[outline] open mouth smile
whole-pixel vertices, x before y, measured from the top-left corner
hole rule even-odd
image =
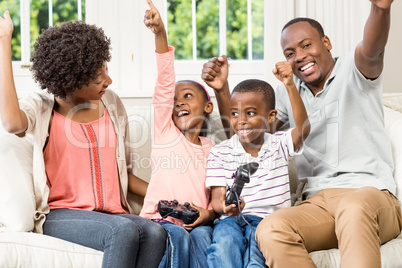
[[[252,132],[252,129],[246,128],[248,129],[239,129],[237,130],[237,134],[240,136],[246,136]]]
[[[315,63],[311,63],[313,62],[309,63],[305,65],[298,69],[302,72],[305,73],[310,73],[313,69],[313,68],[315,65]]]
[[[189,111],[183,110],[181,110],[177,112],[177,117],[180,117],[178,118],[186,116],[190,114]]]

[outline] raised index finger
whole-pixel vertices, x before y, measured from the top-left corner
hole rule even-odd
[[[4,19],[10,19],[10,15],[8,10],[6,11],[5,11],[3,15]],[[1,15],[0,17],[1,19]]]
[[[152,1],[153,0],[147,0],[147,2],[150,8],[152,9],[156,9]]]

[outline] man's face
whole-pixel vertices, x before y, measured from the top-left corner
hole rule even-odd
[[[308,85],[310,89],[315,88],[322,89],[326,81],[329,77],[334,65],[334,61],[330,52],[332,46],[327,36],[321,37],[317,30],[311,26],[308,22],[298,22],[289,26],[282,32],[281,41],[282,49],[287,61],[291,64],[294,74]]]

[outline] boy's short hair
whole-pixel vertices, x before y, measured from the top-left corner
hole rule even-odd
[[[59,26],[51,27],[42,31],[42,35],[37,39],[34,45],[34,52],[31,59],[33,64],[31,68],[34,80],[39,83],[42,89],[46,89],[57,97],[65,99],[67,94],[72,94],[76,89],[80,89],[84,86],[95,80],[104,63],[110,61],[111,57],[110,52],[110,39],[105,36],[103,29],[77,21],[64,23]]]
[[[262,80],[256,79],[248,79],[243,81],[236,85],[236,86],[231,93],[232,95],[237,92],[240,93],[250,93],[248,92],[261,93],[263,96],[263,100],[266,104],[267,110],[268,111],[275,109],[275,94],[274,90],[270,84]]]
[[[325,35],[324,30],[321,24],[317,21],[313,19],[304,17],[299,17],[291,20],[287,23],[285,25],[282,30],[282,32],[288,27],[293,24],[300,22],[305,22],[309,23],[312,27],[316,29],[320,36],[320,37],[324,37]]]

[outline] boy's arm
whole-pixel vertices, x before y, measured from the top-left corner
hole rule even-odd
[[[356,66],[359,70],[366,78],[373,79],[377,78],[381,73],[383,69],[385,45],[386,45],[388,38],[390,26],[390,11],[393,0],[369,0],[372,2],[369,16],[366,22],[363,35],[363,39],[357,46],[355,52],[355,62]]]
[[[206,84],[214,90],[215,96],[217,101],[221,119],[227,138],[230,138],[233,134],[230,123],[230,109],[229,105],[230,99],[230,94],[228,80],[228,63],[226,55],[221,55],[223,56],[213,58],[203,65],[201,77]]]
[[[273,71],[274,75],[281,81],[283,82],[286,88],[292,108],[294,121],[295,121],[295,128],[291,131],[294,149],[297,150],[303,143],[309,134],[310,130],[310,125],[307,113],[303,102],[298,92],[295,84],[293,80],[293,74],[291,66],[288,62],[280,62],[276,64],[276,67]]]
[[[233,204],[232,204],[228,206],[225,205],[226,197],[226,187],[222,186],[214,186],[212,187],[211,188],[211,193],[212,201],[211,199],[212,206],[215,212],[219,215],[223,214],[227,214],[229,216],[236,216],[240,214],[238,207]],[[243,209],[245,205],[245,203],[243,197],[241,197],[241,209]]]
[[[19,104],[14,82],[12,67],[11,44],[13,28],[12,20],[8,11],[6,11],[3,19],[0,15],[0,115],[4,129],[9,132],[17,134],[25,131],[28,126],[28,121],[24,112],[20,110]]]
[[[144,23],[155,35],[155,51],[160,54],[165,53],[169,51],[168,47],[167,36],[165,28],[162,20],[160,15],[158,11],[151,0],[147,0],[147,2],[150,8],[151,9],[147,10],[144,16]]]
[[[225,191],[225,187],[223,186],[214,186],[212,187],[211,188],[211,203],[212,207],[216,213],[220,215],[224,213],[223,211],[222,200],[222,191]]]

